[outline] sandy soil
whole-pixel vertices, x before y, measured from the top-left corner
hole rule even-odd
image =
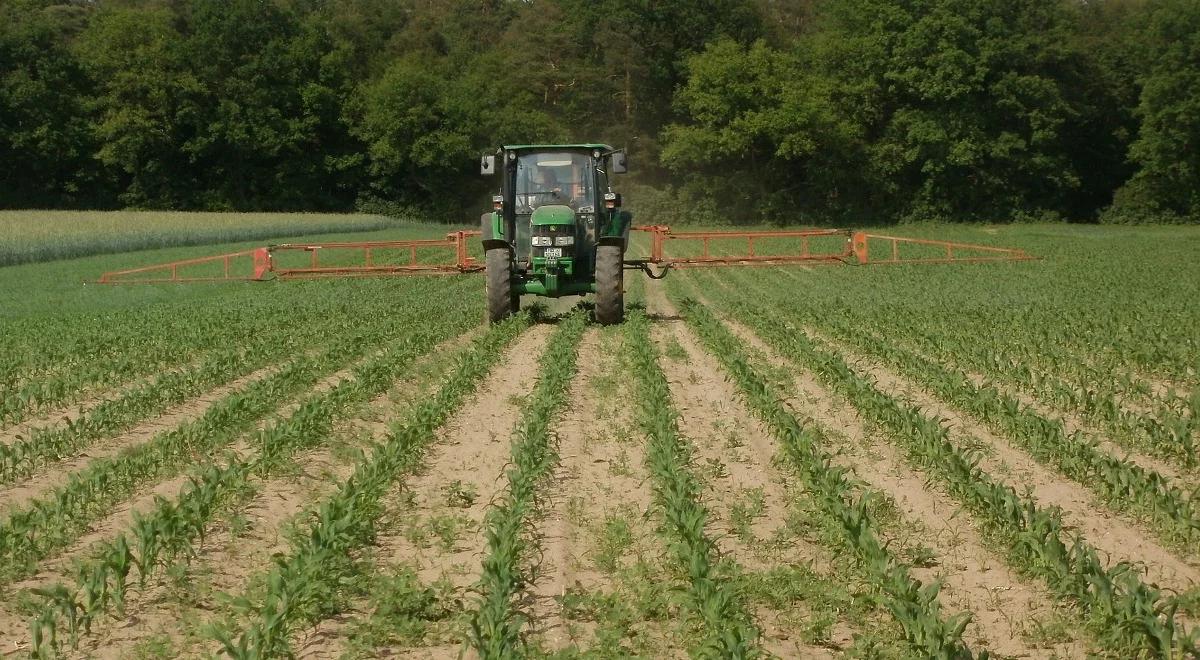
[[[450,582],[465,603],[473,599],[469,591],[477,580],[486,547],[483,523],[487,508],[505,486],[504,474],[510,455],[510,435],[521,415],[517,397],[530,392],[537,376],[537,361],[553,329],[550,325],[536,325],[519,338],[506,351],[501,363],[480,385],[477,393],[439,432],[438,441],[418,472],[396,487],[389,497],[388,524],[376,543],[375,556],[382,565],[411,565],[425,585],[444,578]],[[295,644],[301,658],[333,658],[341,655],[348,632],[347,619],[325,622]],[[446,644],[418,649],[380,649],[390,655],[407,652],[413,657],[458,657],[465,631],[454,631]],[[456,534],[445,541],[436,534],[430,524],[435,518],[456,526]],[[467,505],[466,499],[451,501],[447,485],[457,482],[458,492],[475,494]],[[369,612],[356,613],[359,618],[369,616]]]

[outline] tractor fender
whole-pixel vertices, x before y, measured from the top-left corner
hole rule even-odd
[[[614,224],[619,231],[613,234],[598,236],[596,239],[596,245],[616,245],[625,250],[628,244],[628,237],[632,222],[632,213],[628,211],[620,211],[614,214],[613,220]]]
[[[496,236],[499,223],[498,213],[493,212],[489,212],[481,215],[480,223],[481,233],[481,241],[485,250],[500,248],[511,248],[510,243],[501,236]]]

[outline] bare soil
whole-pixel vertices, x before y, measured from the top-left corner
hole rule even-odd
[[[381,567],[407,565],[414,568],[422,585],[444,579],[454,587],[456,598],[467,604],[472,601],[471,587],[477,582],[486,546],[483,523],[487,509],[503,490],[511,446],[511,434],[520,417],[519,397],[530,392],[537,377],[537,361],[553,327],[537,324],[507,348],[499,366],[481,383],[476,394],[438,433],[438,440],[418,472],[396,487],[389,497],[388,525],[379,538],[374,554]],[[348,631],[344,621],[330,621],[309,632],[295,645],[301,658],[334,658],[343,652]],[[431,646],[414,649],[379,649],[388,655],[410,652],[416,657],[458,657],[465,637],[464,630],[446,631],[445,640],[431,640]]]
[[[871,488],[889,496],[905,522],[887,528],[898,548],[927,548],[932,556],[926,567],[913,567],[912,574],[924,582],[941,581],[942,587],[939,597],[947,615],[968,610],[974,615],[963,637],[975,648],[986,648],[995,653],[1025,657],[1084,657],[1085,653],[1078,643],[1057,643],[1046,649],[1029,639],[1028,621],[1048,619],[1055,611],[1054,599],[1047,591],[1017,575],[991,550],[965,512],[927,478],[907,466],[895,448],[865,422],[848,402],[824,388],[811,373],[797,369],[793,383],[793,397],[785,401],[798,417],[821,425],[829,435],[845,437],[834,462],[849,468]],[[747,327],[727,320],[728,327],[749,346],[760,352],[769,364],[788,364]]]
[[[1160,585],[1184,589],[1200,584],[1200,562],[1193,557],[1181,558],[1151,539],[1147,529],[1117,513],[1106,511],[1102,503],[1081,485],[1067,480],[1049,468],[1037,462],[1007,440],[937,399],[927,394],[916,384],[888,370],[873,358],[856,354],[812,331],[806,330],[814,338],[828,342],[844,355],[851,366],[874,379],[882,390],[916,406],[926,415],[944,420],[952,439],[961,444],[983,442],[992,450],[990,455],[985,454],[979,466],[994,477],[1032,490],[1033,498],[1043,506],[1056,506],[1062,509],[1064,522],[1078,531],[1112,563],[1126,561],[1144,564],[1150,581]]]

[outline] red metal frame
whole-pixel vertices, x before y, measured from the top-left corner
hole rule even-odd
[[[97,282],[104,284],[192,282],[213,281],[259,281],[274,278],[286,279],[421,274],[445,274],[475,272],[484,268],[469,252],[468,239],[479,235],[480,231],[455,231],[440,239],[308,244],[282,244],[222,255],[171,262],[138,268],[104,273]],[[322,265],[319,255],[330,251],[340,254],[361,252],[359,265]],[[306,251],[311,255],[306,267],[285,267],[276,262],[276,255]],[[402,264],[391,261],[377,263],[376,254],[382,250],[408,252],[408,257]],[[418,249],[445,248],[448,259],[444,261],[422,261]],[[218,262],[222,263],[222,275],[188,275],[189,270]],[[236,267],[238,260],[251,259],[249,275],[231,274],[231,267]]]
[[[756,231],[709,231],[672,233],[667,225],[636,226],[633,230],[651,233],[650,258],[628,262],[634,265],[655,264],[670,268],[684,267],[802,263],[823,264],[879,264],[1014,261],[1036,259],[1022,250],[953,242],[879,235],[845,229],[819,229]],[[305,244],[282,244],[245,251],[104,273],[98,281],[103,284],[220,281],[259,281],[272,278],[287,279],[396,275],[469,273],[483,270],[483,265],[470,255],[468,240],[480,235],[480,231],[455,231],[441,239]],[[720,240],[727,246],[730,240],[746,240],[745,250],[737,254],[711,254],[711,243]],[[287,267],[276,262],[276,256],[294,252],[309,252],[308,265],[301,267]],[[320,255],[331,253],[358,255],[357,264],[347,265],[322,264]],[[901,256],[903,244],[944,250],[944,256]],[[699,243],[699,254],[675,256],[667,254],[668,243]],[[220,262],[222,275],[188,275],[189,270]],[[447,259],[439,261],[423,260],[419,250],[444,248]],[[788,246],[783,252],[764,254],[755,241],[774,238],[773,247]],[[376,259],[380,251],[407,252],[407,259],[400,262]],[[885,258],[872,258],[871,242],[885,244]],[[813,239],[840,237],[836,242],[824,241],[814,249]],[[234,274],[236,268],[247,274]]]
[[[762,231],[712,231],[672,233],[669,227],[660,225],[633,227],[633,230],[651,233],[651,253],[646,262],[675,268],[683,267],[735,265],[762,265],[792,263],[840,264],[961,263],[1032,260],[1037,259],[1022,250],[936,240],[908,238],[874,234],[846,229],[817,229]],[[794,250],[765,255],[756,250],[755,239],[794,239]],[[746,249],[742,254],[711,255],[711,241],[721,240],[727,243],[731,240],[746,239]],[[672,242],[700,242],[700,255],[674,256],[667,254],[667,243]],[[900,256],[901,245],[932,247],[945,251],[945,257]],[[871,259],[870,242],[885,242],[890,257]],[[843,241],[830,245],[826,241],[823,249],[812,250],[811,238],[843,237]]]
[[[668,225],[636,226],[635,230],[651,233],[651,253],[648,261],[655,264],[679,267],[764,264],[802,262],[831,262],[844,263],[853,257],[850,241],[851,234],[850,230],[822,229],[762,231],[754,232],[732,231],[712,231],[672,233]],[[756,249],[755,239],[793,239],[797,249],[789,252],[764,254]],[[746,239],[745,253],[732,255],[711,255],[711,241],[718,240],[727,242],[731,240]],[[694,242],[700,242],[700,255],[680,256],[667,255],[667,242]],[[846,239],[836,244],[839,248],[835,251],[812,251],[811,238],[840,237]]]
[[[1011,261],[1032,260],[1036,258],[1019,249],[993,247],[974,244],[924,239],[919,239],[855,232],[852,238],[852,246],[855,256],[860,264],[939,263],[951,263],[958,262],[973,263],[993,261]],[[899,252],[901,244],[928,246],[945,250],[945,257],[901,257]],[[882,241],[888,244],[890,257],[882,259],[870,259],[869,241]],[[963,255],[964,251],[983,253]]]

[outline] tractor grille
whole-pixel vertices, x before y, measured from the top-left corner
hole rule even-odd
[[[577,239],[574,226],[568,225],[541,225],[533,227],[531,240],[533,244],[531,253],[533,257],[545,257],[548,249],[560,250],[558,258],[570,258],[574,257]],[[571,245],[561,245],[563,237],[571,239]]]

